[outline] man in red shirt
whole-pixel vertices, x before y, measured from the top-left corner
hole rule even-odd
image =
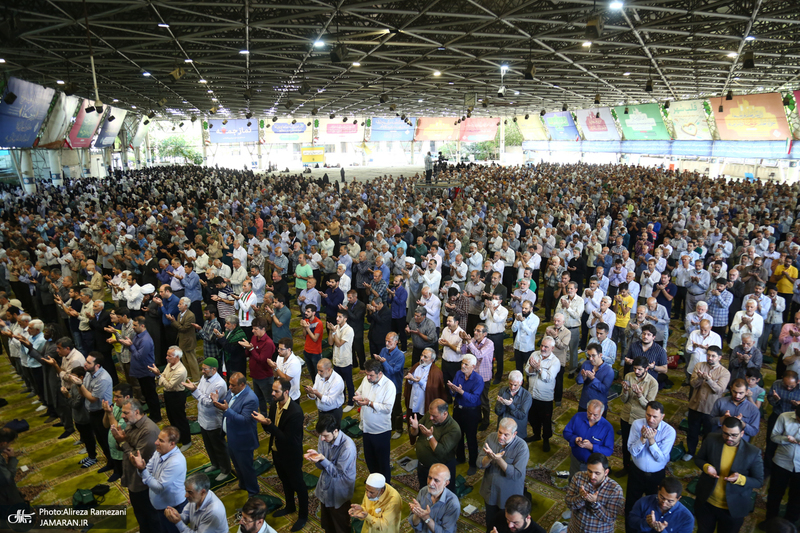
[[[305,337],[304,352],[304,358],[306,362],[306,366],[313,382],[315,376],[317,363],[321,360],[323,323],[316,315],[317,307],[313,304],[309,304],[305,306],[304,317],[300,322],[301,327],[303,328]]]

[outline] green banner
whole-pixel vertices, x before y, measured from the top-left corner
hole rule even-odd
[[[670,140],[671,138],[667,130],[662,117],[659,104],[645,104],[643,105],[617,106],[614,109],[622,129],[625,140]],[[624,114],[627,107],[628,113]]]

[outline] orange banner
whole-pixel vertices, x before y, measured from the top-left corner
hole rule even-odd
[[[784,140],[790,137],[790,131],[783,106],[781,94],[776,93],[757,94],[733,96],[733,100],[729,101],[724,98],[713,98],[709,99],[714,115],[719,135],[722,140],[744,140],[748,141],[761,140]],[[723,106],[723,113],[718,112],[719,104]]]
[[[457,123],[458,117],[429,117],[427,118],[419,118],[417,122],[417,128],[415,136],[415,141],[458,141],[460,132],[460,125]]]

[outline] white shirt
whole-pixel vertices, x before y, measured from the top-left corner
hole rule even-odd
[[[351,278],[345,274],[341,274],[339,281],[339,289],[346,295],[349,290],[350,290],[351,286]]]
[[[424,297],[419,297],[424,304],[423,306],[426,312],[426,317],[433,321],[433,322],[436,327],[440,327],[441,322],[440,318],[441,300],[433,293],[431,288],[431,294],[430,298],[426,300]]]
[[[430,287],[432,295],[438,293],[442,277],[440,272],[437,270],[432,271],[426,270],[422,277],[423,277],[424,281],[424,286]]]
[[[534,351],[524,365],[524,371],[528,378],[528,390],[533,399],[541,401],[552,401],[554,398],[554,391],[556,384],[556,378],[560,370],[561,365],[557,357],[552,352],[548,358],[542,359],[540,351]],[[530,357],[540,362],[540,369],[537,371],[532,370],[529,363]]]
[[[487,334],[492,334],[503,333],[505,330],[506,321],[508,317],[508,309],[501,305],[498,305],[496,309],[491,310],[487,307],[484,307],[479,316],[481,320],[483,320],[487,328]]]
[[[327,380],[322,378],[319,374],[316,375],[313,388],[321,394],[322,398],[317,398],[317,396],[312,394],[308,394],[309,398],[314,400],[319,411],[330,411],[338,408],[344,404],[344,382],[341,376],[333,370]]]
[[[132,286],[129,286],[123,290],[122,294],[127,302],[128,309],[135,310],[140,310],[142,302],[144,296],[138,283],[136,283]]]
[[[362,406],[360,414],[361,415],[360,428],[365,434],[378,434],[390,431],[392,427],[391,422],[391,414],[396,394],[395,384],[383,374],[378,383],[374,385],[370,383],[368,379],[364,378],[355,394],[371,401],[371,405]]]
[[[354,329],[346,323],[336,332],[335,337],[345,342],[340,346],[336,346],[335,342],[332,342],[333,353],[332,358],[333,365],[339,367],[346,367],[352,364],[352,349],[354,337]]]
[[[286,375],[290,376],[291,380],[290,398],[297,401],[300,396],[299,384],[301,373],[302,364],[300,358],[293,353],[287,358],[280,356],[279,355],[276,361],[277,368]]]
[[[702,334],[700,329],[698,328],[689,335],[685,348],[687,353],[691,353],[691,358],[686,368],[686,372],[691,375],[697,363],[702,362],[707,362],[707,350],[699,347],[695,348],[694,343],[704,346],[715,346],[721,348],[722,344],[720,336],[711,330],[706,338]]]

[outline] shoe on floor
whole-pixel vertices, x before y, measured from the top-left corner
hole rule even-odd
[[[47,424],[51,423],[59,419],[57,416],[49,416],[45,421],[46,425]],[[63,424],[62,425],[63,427]]]
[[[35,411],[38,412],[39,412],[43,411],[47,409],[47,406],[45,405],[39,405],[39,407],[37,407]]]
[[[96,464],[97,464],[97,460],[95,459],[88,459],[84,461],[86,462],[82,462],[81,465],[82,468],[86,469],[90,468]]]
[[[477,472],[477,468],[474,466],[470,466],[467,471],[467,475],[470,476],[475,475]]]
[[[204,473],[209,473],[214,471],[218,469],[217,468],[213,466],[210,466],[203,470]]]
[[[572,514],[571,515],[571,510],[567,510],[561,515],[562,519],[568,520],[571,518]]]
[[[78,446],[79,445],[84,445],[84,442],[81,440],[77,440],[74,445]],[[85,451],[83,452],[79,452],[81,453],[85,453]]]
[[[215,481],[223,481],[229,477],[231,475],[228,473],[220,473],[215,479]]]
[[[70,436],[74,433],[74,429],[73,431],[65,431],[57,438],[60,439],[64,439]]]
[[[184,445],[180,447],[180,451],[183,453],[187,451],[191,446],[192,445],[191,442],[189,443]]]
[[[121,477],[121,475],[116,473],[109,477],[108,482],[108,483],[112,483],[118,481]]]
[[[308,519],[304,518],[302,519],[298,519],[289,531],[294,532],[300,531],[303,529],[306,524],[307,520]]]
[[[556,407],[561,407],[562,403],[561,401],[556,401],[555,404]]]
[[[686,453],[682,458],[683,461],[687,462],[692,460],[693,456],[693,455]]]
[[[402,437],[402,433],[398,431],[397,431],[393,433],[391,437],[392,440],[396,440]]]
[[[348,405],[343,408],[343,412],[347,413],[354,409],[354,406],[352,405]]]
[[[102,467],[103,468],[98,469],[98,473],[103,473],[111,471],[113,471],[113,467],[112,465],[107,463],[106,466]]]
[[[540,436],[529,436],[524,439],[526,443],[529,443],[536,442],[542,439],[541,438]]]
[[[52,426],[55,427],[64,427],[64,423],[59,421]]]
[[[543,441],[543,443],[542,448],[544,452],[550,452],[551,448],[550,449],[550,444],[549,439],[547,439]]]

